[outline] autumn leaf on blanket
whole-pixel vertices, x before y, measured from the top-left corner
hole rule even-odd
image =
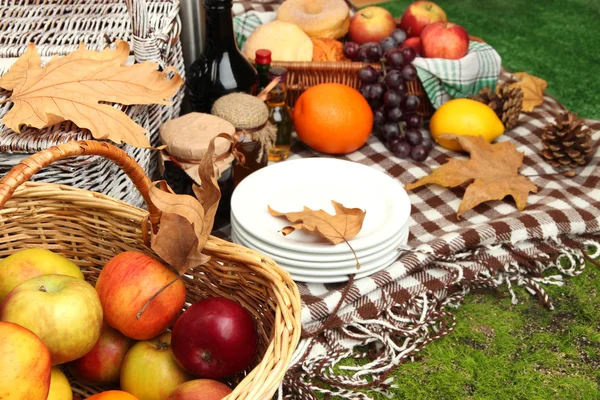
[[[518,79],[518,81],[509,85],[509,88],[520,87],[523,92],[523,102],[522,111],[527,112],[532,112],[534,108],[544,103],[544,94],[548,85],[546,81],[538,77],[536,77],[525,72],[520,72],[512,74]]]
[[[530,192],[537,193],[537,186],[527,178],[517,173],[522,164],[524,155],[516,150],[516,146],[509,142],[490,144],[481,137],[444,135],[446,137],[458,140],[464,150],[470,153],[471,159],[467,161],[452,159],[426,176],[413,183],[406,185],[406,190],[411,190],[427,184],[435,184],[447,187],[454,187],[469,183],[457,213],[457,217],[481,203],[491,200],[501,200],[508,195],[513,197],[519,211],[524,210]]]
[[[318,235],[328,240],[333,244],[338,244],[343,242],[347,243],[356,258],[356,254],[348,241],[359,233],[362,227],[366,212],[358,208],[346,208],[342,204],[331,200],[336,214],[332,215],[323,210],[313,210],[305,206],[302,211],[296,212],[280,212],[275,210],[268,206],[268,210],[270,214],[276,217],[284,217],[294,224],[283,228],[281,232],[285,237],[297,229],[313,234]],[[357,268],[361,267],[357,258]]]
[[[170,104],[167,100],[173,96],[182,84],[182,77],[171,67],[159,72],[157,63],[145,62],[127,66],[126,62],[129,55],[129,44],[123,41],[116,41],[114,50],[107,48],[100,52],[89,50],[83,44],[75,51],[63,57],[54,56],[43,68],[41,58],[34,44],[30,43],[25,52],[0,79],[0,87],[12,92],[11,97],[3,102],[10,101],[15,104],[2,120],[5,125],[16,132],[20,132],[20,127],[24,125],[42,129],[69,120],[73,122],[79,127],[89,129],[94,139],[108,139],[118,144],[124,142],[137,147],[151,147],[145,134],[147,130],[137,124],[124,113],[107,103],[117,103],[125,105],[140,104]],[[170,71],[174,75],[168,78]]]

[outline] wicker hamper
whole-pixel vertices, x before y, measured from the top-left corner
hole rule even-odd
[[[0,0],[0,75],[6,72],[14,60],[24,52],[29,42],[34,42],[44,61],[53,54],[64,55],[76,50],[82,41],[90,49],[101,50],[116,39],[129,41],[135,62],[152,61],[163,65],[173,65],[184,77],[184,66],[180,40],[179,0]],[[36,176],[34,180],[65,184],[102,193],[137,206],[143,206],[144,202],[124,173],[107,160],[100,157],[83,156],[53,164]],[[25,128],[19,135],[0,123],[0,175],[5,173],[25,157],[56,144],[92,138],[87,130],[79,129],[73,123],[66,122],[43,130]],[[173,97],[173,106],[117,106],[150,132],[151,145],[159,145],[158,129],[161,123],[179,115],[183,93],[183,88]],[[157,178],[157,152],[125,145],[121,147],[136,159],[146,173],[153,179]],[[0,119],[8,112],[11,102],[0,106]],[[10,93],[0,90],[0,100],[7,98]]]
[[[67,257],[79,265],[88,281],[94,284],[102,267],[108,259],[120,252],[134,249],[153,255],[148,243],[150,229],[156,229],[160,213],[150,202],[148,194],[151,182],[139,165],[123,151],[107,143],[92,141],[72,141],[34,154],[16,166],[0,180],[0,259],[22,249],[35,247],[50,249]],[[237,301],[252,313],[259,329],[259,356],[252,368],[230,382],[237,386],[226,399],[251,399],[262,400],[271,398],[280,386],[300,336],[300,299],[297,287],[287,272],[278,267],[271,259],[249,249],[211,236],[203,252],[212,257],[208,264],[188,272],[184,279],[188,296],[186,307],[199,299],[210,296],[223,296]],[[74,156],[99,156],[111,160],[126,173],[147,203],[149,212],[108,196],[69,186],[42,182],[28,182],[35,172],[53,163]],[[69,377],[74,393],[84,398],[107,388],[85,386]]]

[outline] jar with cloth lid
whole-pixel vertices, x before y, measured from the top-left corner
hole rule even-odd
[[[195,196],[192,188],[194,184],[201,186],[198,170],[200,162],[206,153],[211,140],[220,133],[226,133],[234,137],[235,127],[230,123],[213,115],[193,112],[166,122],[160,126],[160,136],[162,144],[167,147],[161,151],[159,168],[164,178],[175,193]],[[214,222],[213,229],[219,229],[229,223],[230,203],[233,187],[232,161],[234,157],[231,151],[231,142],[224,138],[215,138],[215,175],[221,192],[221,196]]]
[[[212,108],[212,114],[229,122],[235,127],[235,136],[237,140],[234,153],[238,154],[233,162],[234,187],[253,172],[266,166],[268,162],[268,151],[274,145],[277,135],[277,128],[269,120],[269,111],[264,102],[258,98],[244,93],[233,93],[217,99]]]

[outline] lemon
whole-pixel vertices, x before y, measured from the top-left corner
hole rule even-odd
[[[430,123],[430,130],[432,137],[438,144],[447,149],[461,151],[462,149],[458,141],[440,137],[446,134],[453,134],[459,136],[480,136],[490,143],[504,133],[504,125],[493,110],[488,106],[475,100],[463,98],[458,98],[447,102],[437,109],[431,118]]]

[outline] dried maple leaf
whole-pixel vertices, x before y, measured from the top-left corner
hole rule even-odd
[[[268,210],[271,215],[278,217],[284,217],[295,224],[284,227],[281,231],[285,237],[297,229],[310,233],[318,235],[328,240],[334,244],[338,244],[342,242],[346,242],[356,258],[356,254],[348,241],[359,233],[362,227],[366,212],[358,208],[346,208],[342,204],[332,201],[335,212],[336,214],[332,215],[323,210],[313,210],[307,207],[303,207],[303,211],[282,213],[275,210],[268,206]],[[360,265],[357,258],[357,269]]]
[[[509,194],[513,197],[519,210],[523,210],[526,205],[529,192],[537,193],[537,186],[527,178],[517,173],[523,162],[523,153],[517,151],[513,143],[505,142],[490,144],[481,137],[444,135],[458,140],[464,150],[470,153],[471,159],[467,161],[452,159],[426,176],[413,183],[406,185],[408,191],[427,184],[436,184],[446,187],[454,187],[469,183],[457,213],[457,217],[481,203],[491,200],[501,200]]]
[[[123,112],[108,104],[101,104],[100,102],[120,103],[124,105],[139,104],[171,104],[166,100],[174,95],[182,83],[182,79],[172,67],[168,67],[162,72],[158,71],[156,63],[147,62],[125,66],[129,53],[129,44],[123,41],[116,41],[114,50],[107,48],[100,52],[87,50],[83,44],[75,51],[63,57],[53,57],[45,67],[41,67],[41,58],[34,44],[30,42],[26,51],[0,80],[0,87],[12,91],[11,97],[4,101],[11,101],[15,104],[2,120],[5,125],[18,133],[22,125],[43,128],[69,120],[81,128],[89,129],[94,138],[111,140],[116,143],[125,142],[136,147],[151,147],[145,134],[147,130],[138,125]],[[168,72],[173,72],[173,77],[168,79]]]
[[[523,92],[523,102],[522,111],[527,112],[532,112],[534,108],[540,105],[544,102],[544,93],[548,85],[546,81],[538,77],[536,77],[525,72],[521,72],[513,74],[519,81],[509,85],[509,88],[520,87]]]
[[[222,137],[234,142],[233,138],[229,134],[222,133],[211,140],[208,148],[199,166],[200,188],[194,186],[193,190],[197,197],[175,194],[165,181],[157,182],[158,186],[153,186],[150,190],[150,198],[153,203],[161,212],[158,233],[152,233],[151,248],[159,257],[179,272],[180,276],[190,269],[201,266],[210,260],[210,256],[203,254],[202,251],[210,235],[221,194],[215,175],[214,142],[217,137]],[[153,299],[176,280],[174,280],[155,293],[138,313],[138,319]]]

